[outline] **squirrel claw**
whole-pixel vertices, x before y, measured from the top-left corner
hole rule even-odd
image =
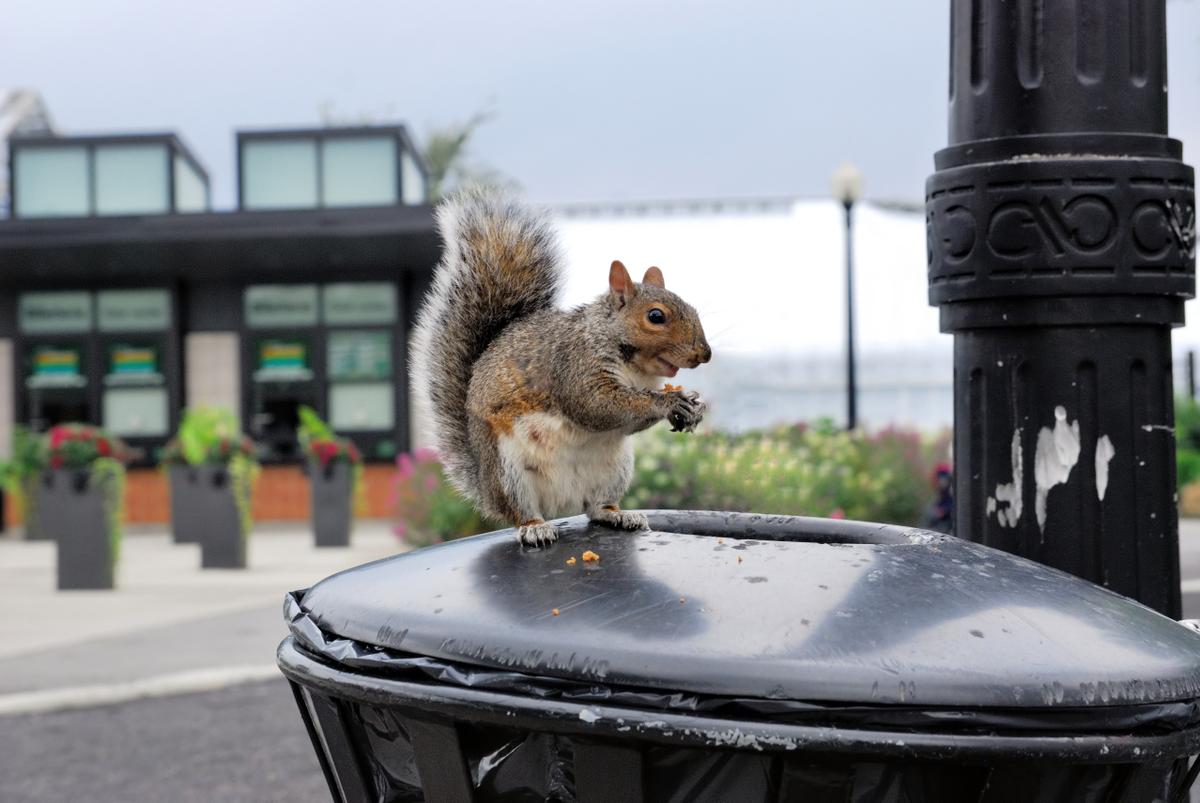
[[[693,391],[686,394],[680,394],[674,407],[667,417],[673,432],[692,432],[702,420],[708,406],[700,400],[697,392]]]
[[[644,514],[633,512],[600,508],[592,513],[589,517],[590,521],[623,530],[649,530],[648,520]]]
[[[547,546],[557,541],[558,537],[557,531],[553,524],[542,522],[539,523],[523,525],[518,528],[517,534],[520,544],[524,546],[538,547]]]

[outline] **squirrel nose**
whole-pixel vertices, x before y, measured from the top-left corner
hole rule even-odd
[[[712,354],[711,349],[707,343],[703,343],[698,350],[698,357],[699,363],[705,363],[710,362]]]

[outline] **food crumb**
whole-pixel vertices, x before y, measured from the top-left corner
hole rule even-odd
[[[686,602],[686,598],[684,597],[680,597],[679,600],[680,604],[685,604]]]
[[[566,560],[566,564],[572,566],[576,564],[576,559],[573,555]]]
[[[719,544],[723,544],[724,542],[723,538],[717,538],[717,543]]]
[[[600,560],[600,556],[594,551],[588,550],[583,553],[582,558],[584,562],[597,562]]]
[[[738,563],[742,563],[743,561],[743,559],[741,555],[737,556],[737,561]]]
[[[552,615],[555,616],[559,616],[561,611],[557,608],[553,608],[555,609],[552,609]]]

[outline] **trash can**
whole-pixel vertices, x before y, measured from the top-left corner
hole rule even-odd
[[[1137,603],[1051,568],[967,541],[921,530],[856,522],[716,512],[649,512],[651,531],[630,534],[567,519],[558,543],[546,549],[521,548],[511,530],[459,540],[351,569],[285,599],[290,632],[277,652],[335,800],[824,801],[1151,801],[1183,796],[1192,779],[1186,758],[1200,753],[1200,634]]]

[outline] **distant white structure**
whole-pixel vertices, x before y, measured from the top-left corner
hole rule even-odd
[[[7,89],[0,87],[0,217],[7,217],[9,200],[8,165],[8,140],[12,135],[54,134],[55,130],[47,108],[41,96],[37,91],[29,89]]]

